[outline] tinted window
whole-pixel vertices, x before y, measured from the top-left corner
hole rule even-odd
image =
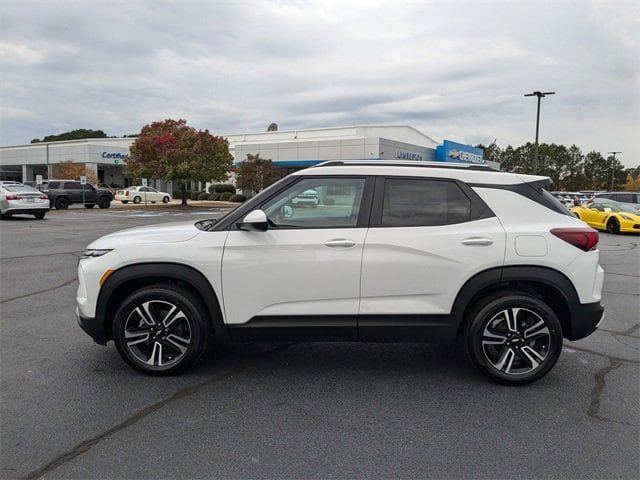
[[[81,190],[82,188],[82,184],[79,182],[65,182],[65,184],[64,188],[70,190]]]
[[[267,202],[262,207],[270,222],[270,228],[340,228],[356,226],[365,184],[365,178],[306,178],[296,183]]]
[[[55,189],[59,189],[60,187],[60,182],[50,182],[43,185],[44,188]]]
[[[412,179],[389,179],[385,180],[384,200],[382,214],[382,226],[427,226],[452,224],[464,222],[470,220],[471,204],[469,199],[455,183],[447,181]]]

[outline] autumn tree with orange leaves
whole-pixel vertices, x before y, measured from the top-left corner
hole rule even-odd
[[[229,144],[225,138],[213,135],[207,130],[202,131],[189,126],[184,119],[175,120],[169,119],[159,122],[155,122],[143,127],[140,134],[131,147],[131,154],[127,162],[126,169],[127,174],[136,177],[170,180],[181,185],[183,206],[187,204],[185,182],[194,180],[203,182],[214,181],[219,182],[227,179],[227,173],[231,167],[234,158],[229,151]]]

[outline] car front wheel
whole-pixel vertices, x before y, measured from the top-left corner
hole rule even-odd
[[[107,197],[101,197],[98,201],[98,205],[100,209],[105,209],[110,207],[110,199]]]
[[[169,203],[170,199],[168,196],[164,196],[166,197],[163,197],[162,202],[166,204]]]
[[[539,298],[524,293],[512,292],[504,292],[499,295],[488,298],[478,304],[469,315],[466,336],[467,350],[475,366],[484,374],[498,383],[510,385],[523,385],[540,379],[552,369],[560,355],[562,347],[562,332],[560,322],[551,308]]]
[[[188,290],[174,285],[166,284],[159,284],[136,291],[127,298],[117,312],[114,320],[113,333],[116,346],[123,359],[134,368],[150,375],[166,375],[175,373],[186,368],[203,355],[206,349],[208,337],[207,310],[199,299]]]

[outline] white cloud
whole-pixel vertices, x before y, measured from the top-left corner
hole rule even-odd
[[[585,150],[622,150],[621,161],[637,165],[640,147],[633,134],[640,128],[640,100],[638,81],[640,51],[638,7],[636,2],[399,2],[256,2],[221,3],[185,2],[4,2],[1,15],[0,60],[3,111],[0,144],[22,143],[50,133],[73,128],[100,128],[114,135],[134,133],[145,123],[170,116],[187,118],[195,126],[221,132],[261,130],[274,120],[283,128],[362,123],[408,123],[432,136],[471,142],[523,143],[533,138],[536,104],[522,94],[536,89],[555,90],[558,94],[543,101],[541,140],[580,145]]]

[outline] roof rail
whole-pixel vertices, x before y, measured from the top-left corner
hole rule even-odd
[[[412,162],[388,160],[379,160],[375,161],[365,160],[331,160],[316,165],[312,168],[332,166],[384,166],[432,168],[442,168],[485,171],[492,171],[497,172],[497,170],[488,165],[463,163],[441,162],[434,162],[416,161]]]

